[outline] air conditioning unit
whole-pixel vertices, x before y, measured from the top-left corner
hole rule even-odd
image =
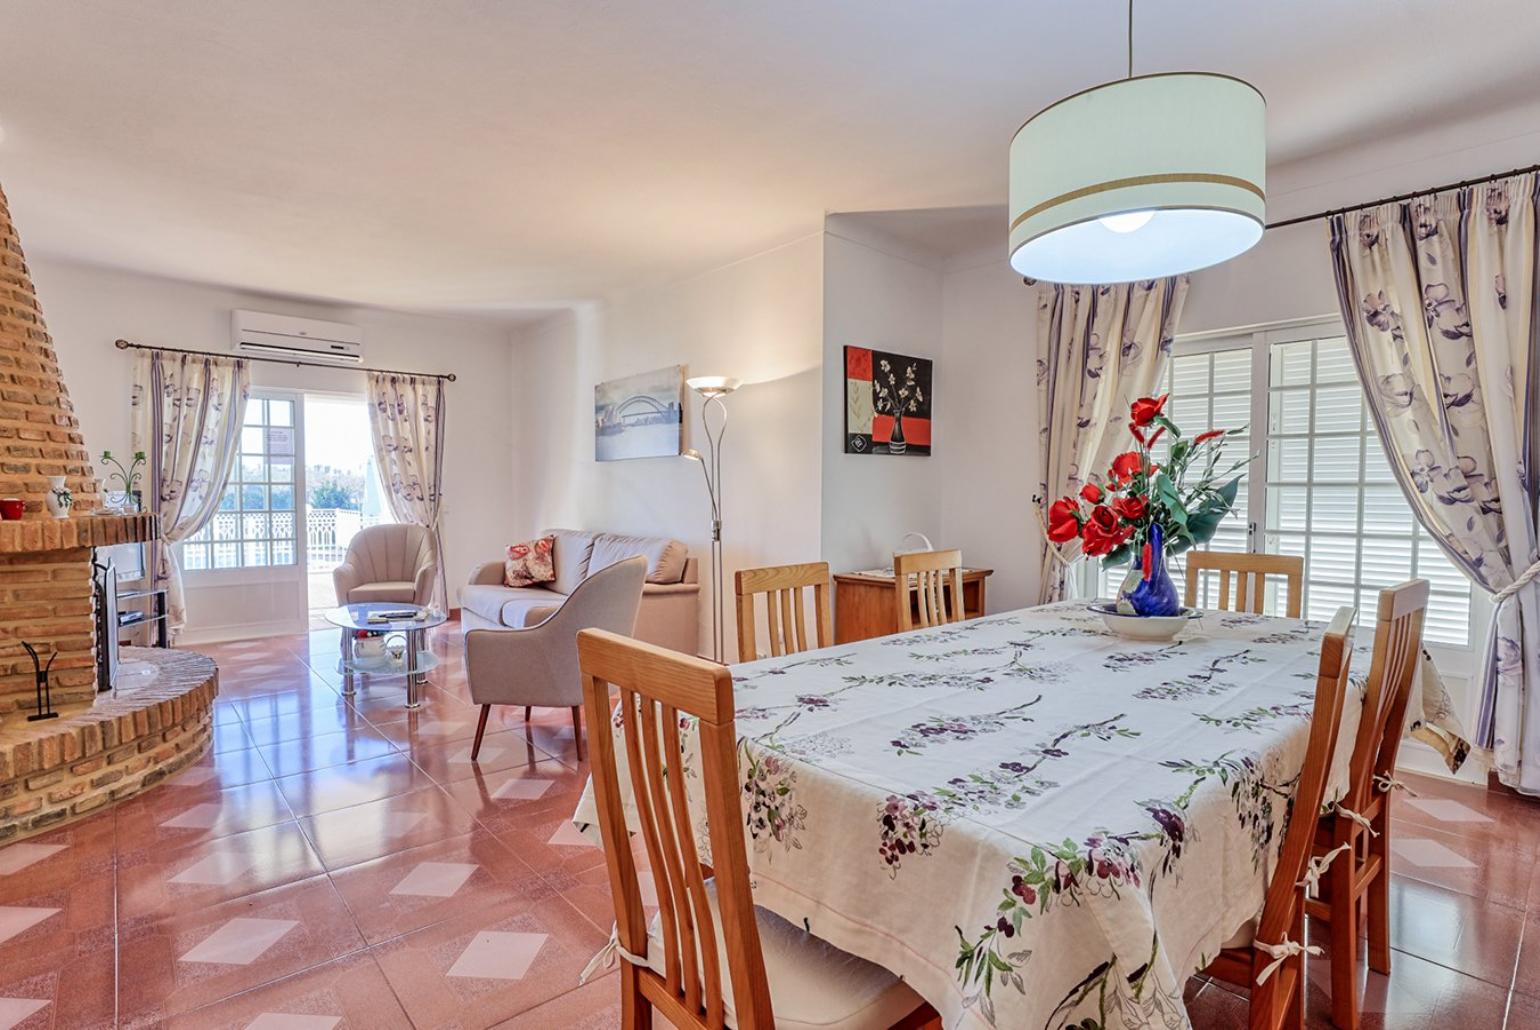
[[[339,323],[235,309],[233,313],[233,349],[239,353],[283,359],[289,358],[343,365],[356,365],[362,362],[362,332],[358,327]]]

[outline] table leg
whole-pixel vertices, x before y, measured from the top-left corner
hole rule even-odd
[[[421,685],[427,681],[424,673],[414,671],[407,674],[407,697],[406,708],[415,709],[421,706]],[[418,654],[425,648],[425,632],[419,629],[407,631],[408,668],[415,668]]]
[[[348,663],[350,657],[350,643],[352,635],[352,631],[343,628],[340,632],[340,660],[342,665],[343,685],[343,697],[352,698],[355,694],[355,684],[354,675]]]

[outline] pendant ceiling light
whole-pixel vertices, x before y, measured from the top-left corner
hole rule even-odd
[[[1260,239],[1265,226],[1265,100],[1255,88],[1242,80],[1212,72],[1133,75],[1133,4],[1128,7],[1128,77],[1066,97],[1033,116],[1015,134],[1009,152],[1010,262],[1016,271],[1031,278],[1070,283],[1117,283],[1172,275],[1220,263],[1246,251]]]

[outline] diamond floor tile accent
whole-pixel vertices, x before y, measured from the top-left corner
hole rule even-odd
[[[1475,868],[1475,864],[1441,843],[1430,839],[1401,837],[1392,840],[1390,846],[1393,853],[1418,866],[1428,868]]]
[[[500,931],[483,931],[478,933],[447,972],[447,976],[511,980],[523,979],[548,937],[544,934]]]
[[[1492,819],[1457,800],[1434,798],[1415,798],[1408,800],[1408,804],[1436,819],[1446,822],[1469,823],[1491,823]]]
[[[227,885],[244,875],[255,864],[256,858],[247,854],[217,852],[203,858],[184,869],[169,879],[169,883],[195,885]]]
[[[294,920],[278,920],[242,917],[230,920],[192,949],[181,956],[179,961],[243,965],[249,964],[300,923]]]
[[[0,906],[0,944],[27,930],[53,915],[60,912],[61,908],[51,907]]]
[[[480,866],[468,863],[424,862],[417,865],[389,892],[393,895],[452,897]]]
[[[549,789],[554,781],[546,779],[519,777],[511,779],[491,794],[492,798],[502,800],[510,799],[523,800],[534,800],[543,796]]]
[[[47,999],[0,998],[0,1030],[6,1030],[19,1024],[35,1013],[51,1003]]]
[[[12,875],[43,859],[66,849],[68,845],[48,845],[25,842],[11,844],[0,850],[0,875]]]
[[[342,1022],[342,1017],[323,1015],[308,1015],[268,1012],[264,1012],[246,1026],[246,1030],[332,1030]]]
[[[547,843],[554,845],[582,847],[597,847],[594,842],[582,834],[574,824],[568,820],[563,820],[558,828],[548,840]]]
[[[160,827],[200,829],[208,829],[215,825],[222,811],[222,804],[215,802],[205,802],[194,806],[161,823]]]

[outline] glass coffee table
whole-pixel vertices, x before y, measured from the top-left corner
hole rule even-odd
[[[401,675],[405,677],[407,689],[406,708],[413,709],[421,705],[420,688],[426,681],[426,674],[439,664],[439,658],[427,647],[426,631],[447,622],[446,613],[432,608],[421,608],[417,618],[386,621],[369,621],[371,613],[405,610],[414,606],[397,603],[382,602],[351,604],[328,611],[324,617],[340,630],[340,656],[338,671],[343,677],[345,697],[355,695],[355,676],[384,675]],[[355,653],[354,642],[361,631],[383,640],[379,654],[360,655]]]

